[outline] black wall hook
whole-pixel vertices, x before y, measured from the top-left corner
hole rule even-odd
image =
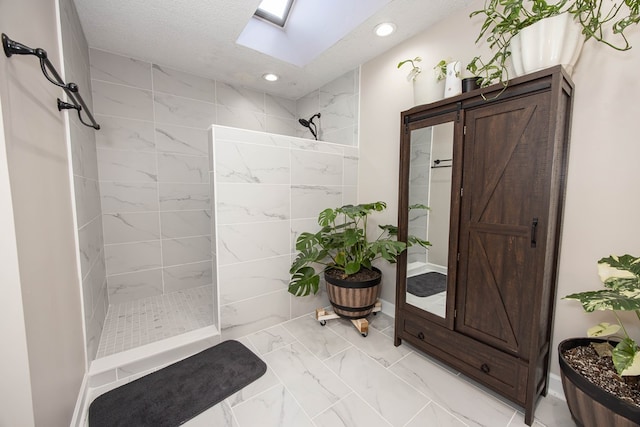
[[[58,99],[57,107],[59,111],[66,109],[73,109],[77,110],[79,119],[81,123],[94,129],[99,130],[100,126],[95,120],[85,103],[79,92],[78,86],[74,83],[65,83],[48,58],[47,52],[43,49],[39,48],[33,49],[25,45],[10,39],[5,33],[2,33],[2,41],[4,52],[7,57],[14,55],[33,55],[39,58],[42,71],[47,80],[53,84],[63,89],[72,103],[67,103]],[[86,115],[91,123],[85,122],[82,117],[82,110]]]

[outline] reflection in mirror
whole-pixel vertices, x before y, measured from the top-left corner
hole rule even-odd
[[[412,130],[410,140],[411,146],[409,188],[409,206],[420,204],[428,205],[431,210],[409,210],[409,222],[408,233],[429,240],[432,246],[428,250],[416,245],[408,249],[407,258],[407,287],[406,302],[417,307],[442,317],[446,316],[446,294],[450,204],[453,155],[453,139],[454,125],[452,121],[434,126]]]

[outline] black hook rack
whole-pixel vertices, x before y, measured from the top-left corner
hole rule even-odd
[[[58,110],[69,109],[73,109],[77,110],[79,119],[81,123],[94,129],[99,130],[100,126],[95,120],[85,103],[79,92],[78,86],[74,83],[64,83],[58,72],[48,58],[47,53],[44,49],[39,48],[33,49],[10,39],[6,34],[2,33],[2,42],[5,54],[8,58],[15,54],[20,55],[33,55],[39,58],[42,72],[49,82],[63,89],[72,103],[68,103],[63,101],[58,98],[57,103]],[[91,123],[85,122],[82,117],[83,110]]]
[[[430,167],[433,168],[441,168],[452,167],[452,165],[450,164],[446,165],[442,165],[439,163],[446,162],[452,162],[453,159],[437,159],[433,161],[433,166]]]

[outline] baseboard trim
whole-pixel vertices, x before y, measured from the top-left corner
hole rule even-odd
[[[550,372],[548,380],[548,394],[552,396],[562,400],[566,402],[566,398],[563,390],[561,378],[560,376]]]
[[[395,304],[393,304],[385,300],[381,299],[380,298],[381,306],[381,312],[393,318],[395,318]]]

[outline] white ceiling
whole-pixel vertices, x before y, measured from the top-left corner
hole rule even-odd
[[[247,87],[291,99],[297,99],[409,38],[421,32],[453,12],[470,4],[474,0],[297,0],[292,11],[292,19],[296,8],[303,8],[307,4],[320,2],[328,14],[316,13],[313,20],[322,30],[309,26],[312,40],[317,38],[315,45],[330,45],[327,49],[316,55],[303,61],[306,65],[299,66],[235,43],[251,19],[261,0],[74,0],[89,46],[232,84]],[[385,38],[379,38],[373,34],[373,29],[379,22],[394,22],[398,27],[395,33]],[[327,41],[334,25],[332,19],[347,20],[351,28],[342,29],[337,42]],[[349,9],[335,10],[341,3],[348,6],[350,2],[358,2],[360,7],[372,7],[363,13],[349,13]],[[265,72],[272,72],[282,76],[278,82],[269,83],[260,79]],[[300,48],[305,50],[305,44],[293,39]]]

